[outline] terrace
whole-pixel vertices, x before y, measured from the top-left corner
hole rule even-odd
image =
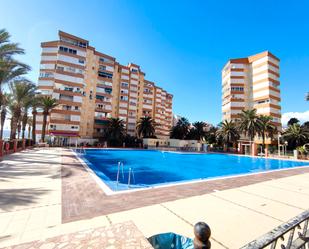
[[[144,238],[160,233],[172,232],[193,238],[193,225],[200,220],[208,223],[212,231],[211,240],[212,248],[239,248],[306,210],[309,205],[309,167],[304,167],[252,175],[185,184],[113,195],[106,195],[90,174],[80,163],[70,150],[61,148],[43,148],[23,151],[6,157],[1,163],[0,184],[1,197],[0,202],[0,247],[15,245],[25,243],[22,248],[46,246],[50,248],[59,248],[65,244],[74,248],[76,242],[81,238],[79,245],[85,244],[90,245],[97,243],[102,247],[113,246],[117,248],[152,248]],[[120,240],[122,244],[116,243]]]

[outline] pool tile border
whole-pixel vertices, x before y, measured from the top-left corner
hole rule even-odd
[[[62,221],[63,223],[96,217],[96,216],[107,215],[113,213],[156,204],[188,197],[200,195],[223,190],[235,188],[248,185],[266,181],[305,173],[309,173],[309,167],[301,167],[284,170],[273,171],[256,174],[225,178],[208,181],[201,181],[175,185],[158,188],[153,188],[142,190],[111,195],[107,195],[97,183],[90,173],[82,164],[72,151],[68,150],[63,150],[62,159],[62,213]]]

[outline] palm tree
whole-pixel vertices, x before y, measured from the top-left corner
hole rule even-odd
[[[171,138],[180,139],[185,139],[189,132],[190,128],[190,124],[188,120],[185,118],[183,117],[179,119],[176,125],[172,128],[170,136]]]
[[[45,142],[45,137],[47,121],[47,117],[50,113],[50,111],[58,105],[57,100],[49,96],[45,96],[41,98],[41,106],[43,110],[43,118],[42,131],[41,138],[42,142]]]
[[[14,55],[20,54],[24,54],[24,50],[17,45],[19,44],[10,42],[10,34],[4,29],[0,29],[0,91],[3,84],[8,82],[26,73],[30,70],[29,66],[18,61],[13,58]]]
[[[0,131],[0,140],[4,139],[3,138],[3,135],[4,125],[7,113],[7,108],[10,101],[10,97],[12,97],[8,94],[4,94],[0,93],[0,104],[1,108],[0,119],[1,130]]]
[[[265,151],[265,138],[268,137],[273,138],[274,133],[276,132],[276,128],[271,122],[273,117],[265,115],[261,115],[258,117],[259,121],[259,125],[260,127],[258,132],[262,137],[262,146],[264,153]]]
[[[125,136],[124,120],[117,118],[110,118],[108,122],[107,127],[105,132],[105,136],[110,144],[113,146],[116,146],[121,145],[122,142]]]
[[[295,148],[304,144],[309,138],[309,133],[305,128],[301,126],[297,123],[293,123],[295,124],[289,126],[285,132],[283,133],[283,137],[289,142],[289,146]]]
[[[32,136],[33,144],[37,143],[36,142],[36,123],[37,109],[41,104],[41,97],[39,96],[35,96],[32,100],[31,107],[32,105]]]
[[[250,138],[250,142],[254,140],[254,137],[259,130],[260,126],[260,122],[258,118],[256,109],[251,109],[253,110],[243,110],[241,114],[240,115],[240,119],[238,127],[241,132],[245,132],[243,133]]]
[[[24,50],[18,47],[20,46],[16,43],[11,43],[10,40],[10,34],[4,29],[0,29],[0,59],[3,60],[9,58],[14,55],[17,54],[23,54],[24,52]]]
[[[288,122],[287,124],[288,126],[299,123],[300,121],[296,118],[291,118]]]
[[[139,136],[139,137],[148,138],[155,137],[155,125],[156,125],[154,121],[151,117],[143,117],[138,121],[137,126],[137,132]]]
[[[219,129],[216,133],[217,137],[220,137],[224,141],[227,148],[227,151],[230,143],[236,143],[240,136],[235,122],[226,120],[219,124]]]
[[[11,130],[10,139],[15,139],[16,137],[16,131],[19,130],[19,125],[21,121],[21,117],[23,109],[25,102],[34,97],[36,88],[34,84],[29,81],[25,79],[19,79],[21,80],[16,80],[10,84],[10,89],[12,96],[11,100],[9,104],[9,108],[11,111]]]
[[[206,133],[205,137],[208,144],[215,144],[217,140],[216,137],[216,135],[218,128],[214,126],[212,126]]]
[[[30,67],[24,64],[12,60],[6,61],[1,61],[0,59],[0,89],[4,84],[9,82],[27,73],[30,69]]]
[[[21,121],[22,128],[21,126],[22,135],[22,139],[26,138],[25,137],[25,134],[26,126],[28,123],[28,113],[31,106],[32,105],[32,101],[34,96],[31,97],[33,98],[28,98],[28,99],[24,101],[23,109],[23,113]]]
[[[309,101],[309,92],[308,92],[306,97],[306,101]]]
[[[205,139],[206,133],[205,129],[206,127],[206,123],[204,122],[195,122],[194,124],[193,122],[193,126],[190,130],[187,136],[188,139],[192,139],[201,141]]]

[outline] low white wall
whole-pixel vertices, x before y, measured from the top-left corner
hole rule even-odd
[[[145,138],[147,139],[143,139],[143,144],[149,147],[157,147],[157,143],[158,145],[158,147],[162,147],[181,148],[196,148],[197,151],[201,151],[200,150],[202,146],[197,140],[189,140],[171,139],[161,139]]]

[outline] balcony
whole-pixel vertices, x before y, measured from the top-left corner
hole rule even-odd
[[[60,94],[59,99],[60,100],[69,101],[73,102],[73,98],[74,100],[73,96],[71,96]]]
[[[112,94],[112,88],[107,88],[97,87],[96,90],[98,94]]]
[[[102,81],[98,81],[97,83],[97,87],[99,87],[106,88],[104,87],[112,88],[112,83],[110,82]]]
[[[81,90],[74,90],[62,88],[58,88],[60,89],[55,89],[54,92],[65,95],[70,96],[82,96],[82,94]]]
[[[103,77],[101,78],[105,78],[112,79],[113,75],[112,73],[108,73],[103,71],[98,71],[98,76]]]

